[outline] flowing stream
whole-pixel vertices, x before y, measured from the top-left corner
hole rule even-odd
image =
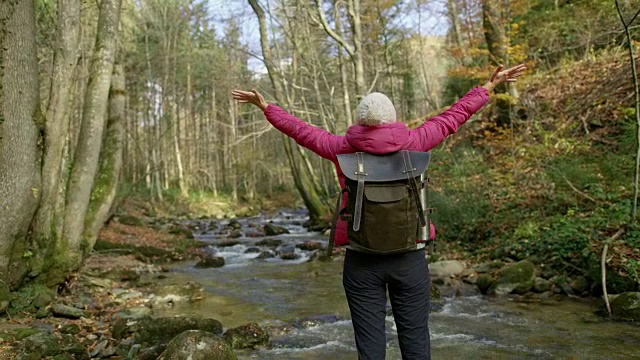
[[[178,284],[194,281],[202,284],[209,296],[202,300],[190,303],[179,303],[172,308],[160,311],[160,315],[191,315],[216,318],[228,329],[250,322],[257,322],[263,325],[288,325],[291,330],[271,338],[274,348],[238,352],[239,359],[357,359],[348,309],[341,283],[342,263],[340,258],[333,262],[307,261],[312,253],[295,248],[296,260],[283,260],[277,257],[259,258],[259,251],[271,251],[275,249],[254,245],[265,238],[239,237],[240,244],[219,248],[216,244],[227,239],[217,234],[228,222],[222,222],[198,235],[200,239],[211,243],[210,250],[225,258],[226,266],[219,268],[197,269],[192,262],[175,265],[162,284]],[[595,301],[568,299],[547,304],[514,302],[512,298],[492,298],[476,296],[446,299],[441,310],[432,313],[430,321],[432,352],[433,359],[640,359],[640,327],[632,324],[606,321],[593,315],[596,305]],[[301,226],[306,214],[301,211],[281,211],[277,217],[269,219],[259,217],[240,219],[243,233],[247,234],[269,221],[288,229],[290,234],[269,237],[282,240],[279,250],[290,252],[295,244],[311,240],[327,242],[327,238],[317,233],[309,233]],[[392,315],[387,318],[387,359],[401,359]]]

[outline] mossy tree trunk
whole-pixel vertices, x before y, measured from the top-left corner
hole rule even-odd
[[[125,79],[122,65],[116,64],[114,68],[109,95],[108,115],[102,149],[99,162],[99,167],[93,187],[85,224],[84,238],[88,245],[86,251],[91,250],[95,244],[99,231],[109,217],[116,195],[122,164],[122,146],[124,138],[125,100]]]
[[[31,265],[33,274],[40,272],[50,244],[56,242],[59,235],[62,231],[65,200],[65,189],[68,176],[67,166],[68,156],[67,135],[69,131],[71,108],[71,95],[74,90],[74,86],[80,53],[80,13],[81,5],[79,0],[59,0],[57,6],[57,16],[56,39],[51,78],[51,85],[48,104],[45,114],[46,122],[45,126],[44,151],[42,174],[47,180],[42,183],[41,200],[32,224],[33,233],[31,235],[33,247],[38,247]]]
[[[33,0],[5,0],[0,3],[0,279],[4,280],[10,287],[15,287],[27,270],[26,260],[31,253],[26,240],[30,222],[36,210],[40,195],[41,133],[43,124],[39,104],[38,60],[36,50],[36,40],[34,4]]]
[[[288,158],[295,185],[301,196],[305,205],[308,209],[311,223],[319,223],[324,217],[328,210],[320,198],[314,183],[308,173],[302,167],[306,166],[295,157],[290,141],[287,137],[283,137],[284,148]],[[280,72],[276,67],[276,62],[272,55],[267,32],[267,28],[265,16],[265,12],[256,0],[248,0],[248,1],[258,18],[262,52],[265,60],[265,64],[273,87],[276,100],[281,105],[285,103],[285,97]]]
[[[79,137],[72,164],[66,198],[67,208],[65,213],[64,228],[61,240],[57,244],[52,264],[56,267],[61,267],[61,271],[77,268],[81,262],[83,252],[88,246],[83,236],[86,217],[93,185],[98,167],[98,161],[102,144],[104,126],[107,110],[107,105],[116,48],[121,4],[121,0],[101,0],[99,7],[99,15],[95,49],[90,67],[89,79],[86,92]]]

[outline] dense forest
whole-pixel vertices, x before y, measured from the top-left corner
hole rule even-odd
[[[311,226],[325,227],[338,187],[334,168],[275,132],[256,109],[234,103],[230,90],[258,88],[266,97],[309,123],[340,134],[353,123],[353,111],[361,97],[375,90],[385,93],[394,101],[400,120],[414,126],[452,104],[471,88],[482,84],[498,64],[526,63],[529,70],[522,82],[497,89],[490,102],[462,131],[433,152],[432,193],[440,233],[439,244],[463,257],[533,259],[567,275],[583,274],[594,281],[599,278],[601,251],[606,242],[610,248],[611,291],[637,290],[640,283],[640,228],[636,225],[638,126],[637,74],[633,66],[640,2],[603,0],[448,0],[304,1],[292,0],[229,2],[229,8],[199,0],[7,0],[0,4],[0,271],[7,291],[30,282],[58,285],[90,255],[103,226],[128,198],[137,197],[153,203],[203,201],[243,204],[257,212],[269,198],[294,199],[288,206],[308,208]]]

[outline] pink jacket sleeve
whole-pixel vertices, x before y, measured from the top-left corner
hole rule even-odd
[[[488,100],[489,95],[487,90],[482,87],[478,87],[471,90],[462,98],[448,109],[441,114],[426,121],[419,127],[411,131],[410,135],[413,139],[416,150],[421,151],[428,151],[438,145],[448,136],[456,132],[458,128],[468,120],[471,116],[485,105]]]
[[[316,127],[305,122],[290,114],[281,108],[275,105],[269,104],[264,113],[268,121],[277,129],[294,140],[300,145],[312,151],[322,157],[333,161],[336,157],[336,151],[345,137],[332,134],[326,130]]]

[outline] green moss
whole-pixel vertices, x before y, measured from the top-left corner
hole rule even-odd
[[[43,306],[45,299],[53,299],[56,295],[55,291],[43,284],[39,283],[29,283],[22,287],[16,292],[13,293],[10,305],[9,312],[11,314],[15,314],[23,312],[35,312],[38,306]]]
[[[25,328],[8,331],[4,331],[0,333],[0,337],[10,342],[19,341],[30,336],[35,334],[41,332],[42,330],[37,329],[29,327],[31,328]]]

